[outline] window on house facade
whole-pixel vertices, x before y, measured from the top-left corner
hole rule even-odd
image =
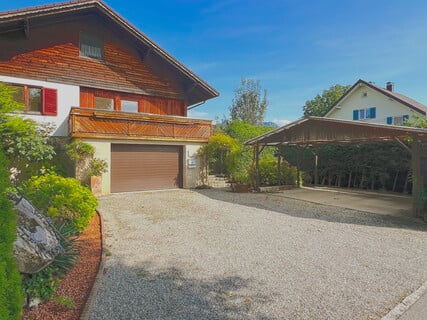
[[[96,109],[107,110],[113,110],[114,108],[114,101],[112,98],[96,97],[95,98],[95,107]]]
[[[372,119],[376,118],[376,107],[372,107],[368,108],[358,109],[353,110],[353,120],[361,120]]]
[[[44,88],[24,85],[12,84],[10,85],[15,91],[13,95],[14,100],[24,105],[24,112],[36,114],[40,113],[44,115],[57,115],[57,89]]]
[[[31,86],[28,90],[29,96],[28,111],[31,112],[41,112],[42,108],[42,92],[41,88],[31,88]]]
[[[136,101],[125,100],[121,100],[121,110],[124,112],[130,112],[137,113],[138,111],[138,102]]]
[[[403,116],[399,116],[387,117],[387,124],[392,125],[405,125],[406,120],[409,120],[409,115],[401,115]]]
[[[83,32],[81,32],[80,35],[80,44],[79,46],[80,56],[82,56],[96,59],[101,60],[103,59],[103,41],[101,37]]]

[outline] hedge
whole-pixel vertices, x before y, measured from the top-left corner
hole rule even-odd
[[[21,277],[15,260],[13,254],[13,244],[17,235],[16,231],[17,215],[13,208],[12,204],[9,200],[7,194],[7,189],[10,187],[9,174],[7,170],[6,159],[0,147],[0,320],[20,319],[22,310],[23,297],[21,287]]]

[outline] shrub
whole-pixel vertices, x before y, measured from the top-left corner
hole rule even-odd
[[[8,200],[6,191],[10,184],[8,176],[6,160],[4,155],[0,147],[0,319],[20,319],[22,304],[21,279],[16,262],[13,256],[13,244],[16,238],[16,225],[17,215],[13,209],[11,202]]]
[[[103,174],[104,173],[108,172],[108,164],[105,160],[97,158],[94,158],[90,160],[88,171],[88,176],[99,176]]]
[[[46,165],[49,161],[53,159],[55,152],[49,138],[53,128],[48,125],[41,125],[31,119],[25,118],[20,115],[18,111],[23,109],[24,106],[14,100],[13,96],[16,90],[0,82],[0,135],[1,147],[8,160],[8,169],[14,169],[14,177],[13,181],[15,185],[19,185],[23,181],[40,170],[41,167]]]
[[[217,174],[228,174],[235,170],[236,163],[236,159],[239,153],[240,148],[236,140],[225,134],[219,132],[210,137],[209,142],[199,149],[198,154],[201,157],[205,164],[205,166],[208,166],[212,173]]]
[[[43,300],[47,300],[52,298],[58,288],[60,281],[58,277],[59,273],[57,268],[50,266],[35,274],[25,276],[23,283],[23,287],[25,292],[29,297],[40,298]]]
[[[108,172],[108,164],[105,160],[94,157],[95,153],[95,147],[81,140],[77,139],[78,140],[74,140],[66,146],[66,152],[70,159],[74,162],[76,171],[75,170],[76,178],[85,185],[90,185],[90,176],[100,176],[104,173]]]
[[[52,263],[46,268],[35,274],[29,275],[24,275],[22,283],[23,290],[28,298],[39,298],[43,300],[51,299],[57,290],[60,283],[60,277],[72,267],[75,263],[77,258],[78,252],[72,241],[66,240],[72,235],[72,231],[64,222],[60,225],[55,225],[59,235],[61,244],[65,251],[56,257]]]
[[[261,185],[296,185],[297,181],[297,172],[296,168],[291,166],[285,161],[281,161],[280,173],[279,177],[277,165],[277,160],[273,158],[269,157],[264,159],[260,159],[259,163],[260,177],[260,181]]]
[[[52,218],[59,223],[64,221],[71,224],[74,229],[78,232],[83,231],[87,226],[91,217],[94,215],[98,202],[89,189],[81,185],[77,179],[71,178],[66,178],[59,176],[54,173],[49,173],[44,175],[32,177],[24,186],[24,193],[32,202],[36,207],[44,211],[46,215]]]

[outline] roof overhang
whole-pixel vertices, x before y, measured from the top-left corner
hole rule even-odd
[[[171,73],[173,79],[175,79],[175,84],[182,92],[186,99],[189,106],[202,102],[215,97],[219,96],[219,93],[212,87],[163,49],[147,36],[136,28],[103,2],[100,0],[74,0],[76,1],[65,2],[10,11],[0,13],[0,34],[18,30],[22,30],[28,33],[31,26],[50,21],[62,21],[68,17],[77,15],[82,16],[86,14],[96,14],[106,19],[125,32],[135,40],[139,47],[143,48],[141,55],[144,59],[150,54],[152,63],[157,65],[159,61],[167,64],[169,68],[160,68],[160,72],[165,73]]]
[[[249,145],[272,146],[288,145],[289,146],[313,146],[329,144],[336,144],[340,145],[351,144],[360,144],[399,141],[410,141],[427,142],[427,129],[399,126],[368,123],[359,121],[341,120],[319,117],[304,117],[294,122],[249,140],[244,144]]]

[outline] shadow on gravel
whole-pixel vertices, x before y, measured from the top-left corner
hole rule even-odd
[[[99,291],[95,308],[90,319],[160,319],[164,320],[181,319],[222,319],[227,320],[250,319],[268,320],[272,318],[257,311],[257,307],[269,301],[265,296],[252,294],[249,296],[243,295],[242,292],[249,292],[248,288],[252,281],[238,277],[225,276],[218,279],[200,280],[186,277],[178,268],[170,268],[165,270],[152,272],[148,265],[134,268],[118,264],[108,268],[103,281],[103,289]],[[106,301],[110,301],[107,305]]]
[[[341,223],[362,225],[379,227],[400,228],[422,231],[427,231],[427,224],[421,220],[413,217],[401,215],[402,216],[395,216],[383,214],[378,214],[331,206],[320,204],[284,197],[274,193],[234,193],[224,189],[206,189],[204,190],[194,190],[199,194],[216,200],[282,213],[291,216],[301,218],[322,220],[335,223]]]

